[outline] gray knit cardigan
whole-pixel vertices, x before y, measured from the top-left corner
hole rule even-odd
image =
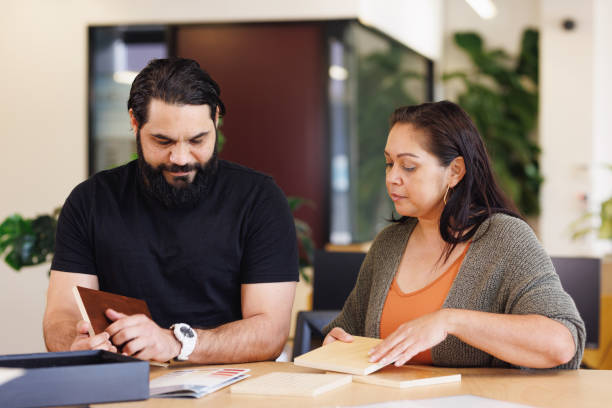
[[[576,353],[571,361],[556,368],[578,368],[583,355],[585,340],[585,327],[572,299],[563,289],[549,257],[544,251],[530,227],[520,219],[502,214],[495,214],[479,226],[445,301],[442,307],[506,314],[539,314],[560,322],[569,329],[576,345]],[[340,326],[350,334],[379,338],[380,320],[384,303],[416,220],[412,219],[404,223],[398,223],[388,226],[378,234],[361,267],[356,284],[346,301],[341,312],[324,330],[325,335],[334,327]],[[456,367],[509,367],[513,366],[463,342],[450,334],[445,340],[431,349],[433,365]]]

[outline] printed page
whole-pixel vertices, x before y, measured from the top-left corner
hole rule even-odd
[[[150,383],[150,395],[153,397],[193,397],[197,398],[210,393],[248,377],[248,369],[230,367],[219,369],[199,369],[179,370],[153,379]]]
[[[455,408],[530,408],[531,406],[504,401],[477,396],[471,395],[459,395],[455,396],[415,400],[392,401],[363,405],[358,405],[350,406],[350,408],[442,408],[452,407]],[[349,408],[348,406],[338,408]]]

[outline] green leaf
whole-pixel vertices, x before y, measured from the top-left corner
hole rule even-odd
[[[220,153],[225,145],[226,141],[226,139],[221,129],[220,128],[222,127],[223,123],[223,117],[219,117],[216,132],[217,130],[217,152]]]
[[[294,221],[299,250],[298,257],[300,268],[300,274],[305,282],[309,283],[310,281],[308,276],[304,273],[303,268],[312,265],[314,257],[314,250],[315,246],[312,237],[312,232],[310,226],[302,220],[297,218],[294,215]],[[290,209],[292,213],[293,213],[303,205],[315,206],[312,201],[301,197],[289,196],[287,198]]]
[[[601,205],[601,210],[600,215],[601,219],[601,223],[598,234],[599,238],[604,239],[612,239],[612,197],[605,201]]]
[[[305,198],[293,196],[288,196],[287,198],[290,209],[292,213],[296,211],[304,205],[307,205],[313,207],[314,203],[310,200]]]
[[[470,56],[474,56],[482,54],[483,48],[483,42],[481,38],[477,33],[471,32],[459,32],[454,35],[454,40],[457,45],[465,50]]]
[[[537,85],[539,80],[539,69],[538,65],[539,45],[539,31],[532,29],[528,29],[523,32],[521,44],[521,49],[516,71],[520,75],[524,75],[528,77]]]
[[[461,79],[465,81],[468,77],[467,73],[458,71],[453,72],[449,73],[445,73],[441,76],[443,81],[447,81],[453,79]]]
[[[14,269],[18,271],[21,267],[39,264],[45,262],[53,254],[55,242],[55,232],[57,224],[57,216],[59,213],[59,209],[55,209],[52,215],[40,215],[33,219],[25,219],[17,214],[12,215],[6,218],[0,226],[0,254],[7,252],[5,259],[6,263]]]
[[[12,268],[17,271],[19,271],[23,265],[21,264],[20,259],[18,255],[15,251],[11,251],[6,255],[5,260],[5,262]]]
[[[537,125],[538,105],[537,78],[533,74],[538,65],[537,40],[537,31],[528,31],[523,34],[521,57],[515,61],[508,53],[501,49],[486,50],[483,40],[478,34],[470,32],[456,33],[454,36],[455,44],[469,56],[475,69],[445,74],[443,80],[462,79],[466,89],[459,94],[457,102],[473,119],[484,141],[490,156],[493,168],[501,187],[516,204],[521,212],[527,215],[537,214],[539,210],[539,192],[543,178],[540,173],[539,160],[540,148],[531,136]]]

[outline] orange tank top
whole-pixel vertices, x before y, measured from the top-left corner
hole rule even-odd
[[[444,273],[435,280],[423,288],[413,292],[407,293],[402,292],[397,282],[397,274],[394,279],[389,290],[383,307],[380,324],[380,338],[384,339],[392,333],[402,324],[427,314],[441,309],[469,247],[469,243],[462,253]],[[431,348],[415,355],[409,362],[419,364],[432,364]]]

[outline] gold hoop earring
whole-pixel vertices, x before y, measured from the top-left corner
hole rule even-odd
[[[445,206],[447,203],[447,196],[450,189],[450,184],[449,186],[448,184],[447,189],[444,195],[443,200]]]

